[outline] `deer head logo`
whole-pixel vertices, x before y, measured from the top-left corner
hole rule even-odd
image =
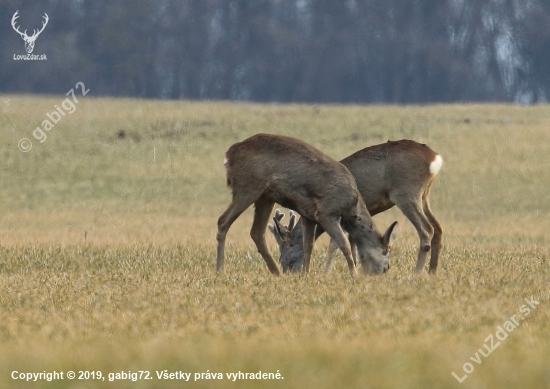
[[[16,11],[12,18],[11,24],[14,30],[20,34],[22,38],[25,42],[25,48],[27,53],[31,54],[34,48],[36,39],[44,29],[48,22],[49,18],[46,12],[43,17],[45,20],[40,30],[34,30],[33,35],[29,37],[26,33],[27,30],[21,33],[16,25],[16,19],[19,18],[18,11]]]

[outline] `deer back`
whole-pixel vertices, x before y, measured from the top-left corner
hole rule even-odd
[[[350,171],[356,177],[358,188],[366,204],[372,215],[379,213],[393,206],[388,197],[390,192],[415,193],[420,193],[422,188],[428,186],[439,169],[434,173],[432,164],[439,155],[426,145],[410,140],[398,140],[368,147],[353,154],[341,161]]]
[[[352,209],[358,203],[359,195],[355,180],[345,166],[305,142],[289,137],[265,134],[257,134],[230,147],[226,153],[225,164],[227,171],[227,182],[235,195],[261,189],[263,197],[288,208],[294,209],[302,215],[314,220],[319,207],[323,207],[325,211],[337,213]]]

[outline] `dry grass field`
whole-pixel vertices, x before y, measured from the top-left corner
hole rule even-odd
[[[33,131],[65,97],[0,96],[0,388],[156,388],[167,387],[220,388],[550,388],[550,133],[550,106],[499,105],[359,106],[268,105],[221,102],[174,102],[122,99],[84,98],[49,131],[43,144],[33,137]],[[395,219],[400,222],[388,274],[350,279],[342,254],[337,255],[331,275],[321,273],[328,240],[324,236],[315,244],[312,273],[271,277],[248,235],[252,218],[249,210],[229,230],[225,274],[214,273],[216,220],[230,202],[223,165],[224,151],[232,144],[260,131],[300,137],[338,160],[365,146],[406,137],[428,144],[446,160],[431,192],[432,209],[444,227],[444,243],[438,276],[413,275],[418,241],[414,229],[396,208],[373,218],[381,231]],[[225,373],[279,373],[285,379],[232,381]],[[26,382],[19,373],[64,372],[63,380]],[[191,373],[190,381],[157,379],[162,371]],[[33,148],[25,153],[17,149],[20,138],[30,138]],[[274,239],[268,237],[273,255],[279,256]],[[539,303],[524,311],[531,296]],[[66,378],[69,371],[77,373],[75,380]]]

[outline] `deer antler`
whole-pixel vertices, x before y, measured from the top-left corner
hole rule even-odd
[[[295,225],[295,220],[296,216],[294,212],[291,210],[289,212],[289,217],[290,217],[288,226],[285,226],[281,224],[281,220],[284,218],[284,214],[279,211],[281,210],[277,209],[276,210],[275,215],[273,219],[277,227],[282,232],[281,228],[283,228],[285,233],[286,233],[290,234],[292,231]]]
[[[285,216],[284,213],[280,212],[280,209],[277,208],[275,212],[274,220],[275,218],[278,221],[282,220],[284,217]]]
[[[18,9],[15,14],[13,16],[11,22],[11,24],[14,30],[20,34],[23,38],[24,40],[26,36],[28,38],[27,34],[26,33],[26,29],[23,33],[19,31],[18,27],[16,25],[16,19],[19,18],[18,11]]]
[[[288,230],[291,232],[293,229],[295,225],[295,217],[296,217],[294,212],[292,211],[290,211],[289,214],[290,218],[288,226]]]
[[[281,213],[279,209],[276,209],[275,214],[274,218],[273,216],[274,226],[278,233],[280,237],[283,237],[285,232],[284,230],[284,226],[281,225],[280,222],[284,217],[284,213]]]
[[[275,214],[273,218],[273,225],[269,224],[268,226],[269,230],[273,233],[275,237],[278,242],[282,242],[285,240],[290,239],[292,229],[294,225],[295,215],[291,210],[289,214],[290,216],[290,221],[288,226],[284,226],[281,222],[285,215],[278,209],[276,209]]]

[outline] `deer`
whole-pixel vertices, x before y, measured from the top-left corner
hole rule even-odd
[[[430,209],[429,197],[431,186],[443,163],[442,157],[424,144],[404,139],[367,147],[339,161],[351,172],[355,179],[362,198],[371,216],[385,211],[396,205],[416,229],[420,241],[415,272],[423,272],[428,253],[430,251],[429,274],[436,274],[442,242],[442,228]],[[268,225],[278,244],[280,251],[280,262],[284,271],[298,271],[302,264],[302,226],[300,221],[295,224],[295,216],[291,210],[289,226],[281,225],[281,219],[285,216],[277,209],[272,224]],[[331,240],[325,265],[325,273],[330,272],[335,245]],[[353,237],[349,237],[353,255],[354,247]]]
[[[27,30],[21,33],[16,25],[16,19],[19,18],[18,9],[13,16],[11,22],[13,29],[20,34],[22,38],[25,42],[25,48],[28,54],[30,54],[33,52],[36,40],[48,23],[49,19],[48,15],[45,12],[43,18],[45,19],[40,30],[34,30],[33,35],[29,37],[26,33]]]
[[[247,139],[232,145],[225,154],[226,182],[232,193],[231,203],[218,219],[216,271],[224,272],[224,251],[227,232],[235,220],[250,206],[254,203],[254,215],[250,235],[271,273],[280,276],[281,271],[269,252],[265,238],[265,232],[275,203],[295,211],[301,216],[302,272],[308,273],[315,236],[325,231],[343,253],[352,277],[357,274],[356,265],[352,255],[350,244],[344,233],[344,229],[354,241],[364,274],[383,274],[389,269],[389,247],[391,235],[398,222],[393,223],[382,236],[375,227],[352,174],[345,166],[307,143],[291,137],[267,134],[257,134]]]

